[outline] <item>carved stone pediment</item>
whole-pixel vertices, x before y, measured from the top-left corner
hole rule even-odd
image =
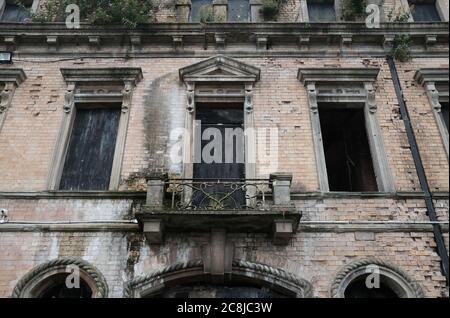
[[[426,83],[428,83],[432,82],[436,84],[438,83],[449,82],[449,69],[447,68],[424,68],[422,69],[421,69],[416,72],[414,77],[417,82],[421,85],[426,85]]]
[[[260,78],[260,70],[255,67],[223,55],[219,55],[181,69],[179,70],[180,78],[183,82],[257,82]]]

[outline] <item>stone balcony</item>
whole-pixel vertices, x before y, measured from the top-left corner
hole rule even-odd
[[[288,242],[291,237],[297,230],[301,216],[292,203],[290,191],[292,179],[292,175],[287,173],[271,174],[270,179],[260,180],[202,180],[168,179],[166,175],[152,176],[148,178],[148,188],[146,204],[136,216],[149,242],[154,244],[163,242],[165,232],[210,232],[216,229],[226,230],[226,232],[265,233],[272,235],[275,244],[283,244]]]

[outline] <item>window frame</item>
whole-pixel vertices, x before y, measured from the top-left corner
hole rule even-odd
[[[3,17],[4,11],[6,7],[8,0],[0,0],[0,22]],[[32,14],[36,12],[37,12],[38,8],[39,8],[40,0],[32,0],[31,11],[30,11]],[[7,23],[9,22],[1,22],[0,23]],[[17,23],[20,23],[18,20]],[[15,22],[11,22],[9,23],[14,23]]]
[[[298,78],[306,88],[308,97],[313,138],[320,192],[330,192],[326,162],[323,144],[321,127],[318,107],[318,103],[323,102],[352,103],[364,103],[365,124],[373,165],[378,187],[378,192],[391,193],[395,192],[395,186],[389,165],[382,136],[380,127],[377,116],[377,107],[374,84],[379,74],[379,68],[304,68],[299,69]]]
[[[410,18],[414,23],[414,16],[413,16],[411,8],[413,5],[420,4],[428,2],[431,2],[428,0],[406,0],[406,2],[407,2],[410,14]],[[443,21],[443,17],[438,5],[438,0],[434,0],[434,5],[437,13],[440,19],[440,21],[416,21],[419,22],[423,22],[421,23],[428,22],[439,22]]]
[[[59,191],[61,178],[65,163],[67,152],[75,118],[77,104],[93,102],[100,103],[121,103],[121,110],[111,173],[109,187],[105,191],[117,191],[119,187],[123,159],[131,105],[132,105],[132,95],[136,86],[142,79],[142,72],[141,68],[95,68],[91,69],[60,69],[67,85],[63,110],[63,116],[54,154],[49,166],[48,189],[52,191]],[[89,191],[87,190],[77,190],[72,192]]]
[[[340,22],[341,18],[341,0],[330,0],[334,2],[334,7],[336,19],[335,21],[329,21],[325,22],[319,21],[315,21],[311,22],[309,16],[308,1],[318,1],[316,0],[300,0],[300,8],[301,12],[302,22],[321,23],[331,23]]]
[[[441,112],[441,103],[444,102],[449,103],[449,68],[422,68],[416,72],[414,78],[420,85],[424,87],[426,94],[431,105],[438,129],[440,133],[444,148],[447,155],[447,159],[449,159],[449,131],[446,126],[444,119]]]

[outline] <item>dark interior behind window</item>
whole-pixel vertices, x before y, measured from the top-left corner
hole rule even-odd
[[[308,0],[307,2],[309,18],[309,22],[336,22],[336,16],[334,0]]]
[[[320,118],[323,141],[330,191],[361,192],[378,191],[369,144],[365,127],[365,120],[363,108],[336,108],[335,105],[323,104],[319,106]]]
[[[436,7],[436,2],[433,0],[424,0],[420,1],[410,1],[411,11],[412,15],[415,22],[430,22],[441,21],[439,14]]]

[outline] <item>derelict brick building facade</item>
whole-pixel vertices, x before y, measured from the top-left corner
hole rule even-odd
[[[0,64],[0,209],[5,211],[0,224],[0,297],[40,297],[56,286],[68,265],[79,265],[83,282],[92,297],[203,296],[208,297],[233,296],[345,297],[361,293],[358,283],[366,274],[367,266],[378,265],[384,295],[403,297],[448,297],[448,221],[449,217],[448,108],[448,0],[433,1],[441,21],[391,23],[388,16],[393,8],[411,9],[407,1],[387,0],[382,3],[380,28],[367,28],[363,22],[347,22],[340,19],[341,1],[335,1],[336,22],[311,22],[307,0],[290,0],[283,4],[275,22],[265,23],[259,11],[263,2],[249,0],[246,22],[227,21],[207,23],[189,22],[194,5],[188,0],[161,5],[150,22],[132,30],[83,24],[79,29],[68,29],[62,24],[0,22],[0,52],[12,52],[12,63]],[[236,183],[245,195],[245,207],[213,206],[194,209],[182,205],[189,200],[196,177],[187,149],[195,150],[195,115],[210,104],[233,108],[237,104],[242,106],[243,125],[258,132],[246,139],[245,182]],[[103,104],[119,104],[117,133],[108,185],[102,190],[79,189],[67,191],[60,188],[77,114],[81,105]],[[324,106],[331,104],[356,105],[363,115],[376,190],[334,190],[331,167],[326,158]],[[411,59],[403,62],[387,58],[395,44],[395,34],[410,34]],[[405,125],[399,89],[402,93],[416,144]],[[212,1],[215,14],[224,14],[231,5],[225,1]],[[184,161],[174,163],[171,156],[175,145],[182,144]],[[36,11],[46,2],[34,1]],[[254,164],[248,154],[255,147]],[[176,129],[185,129],[181,139]],[[10,3],[0,0],[0,8]],[[426,179],[420,178],[422,165]],[[417,144],[419,156],[413,155]]]

